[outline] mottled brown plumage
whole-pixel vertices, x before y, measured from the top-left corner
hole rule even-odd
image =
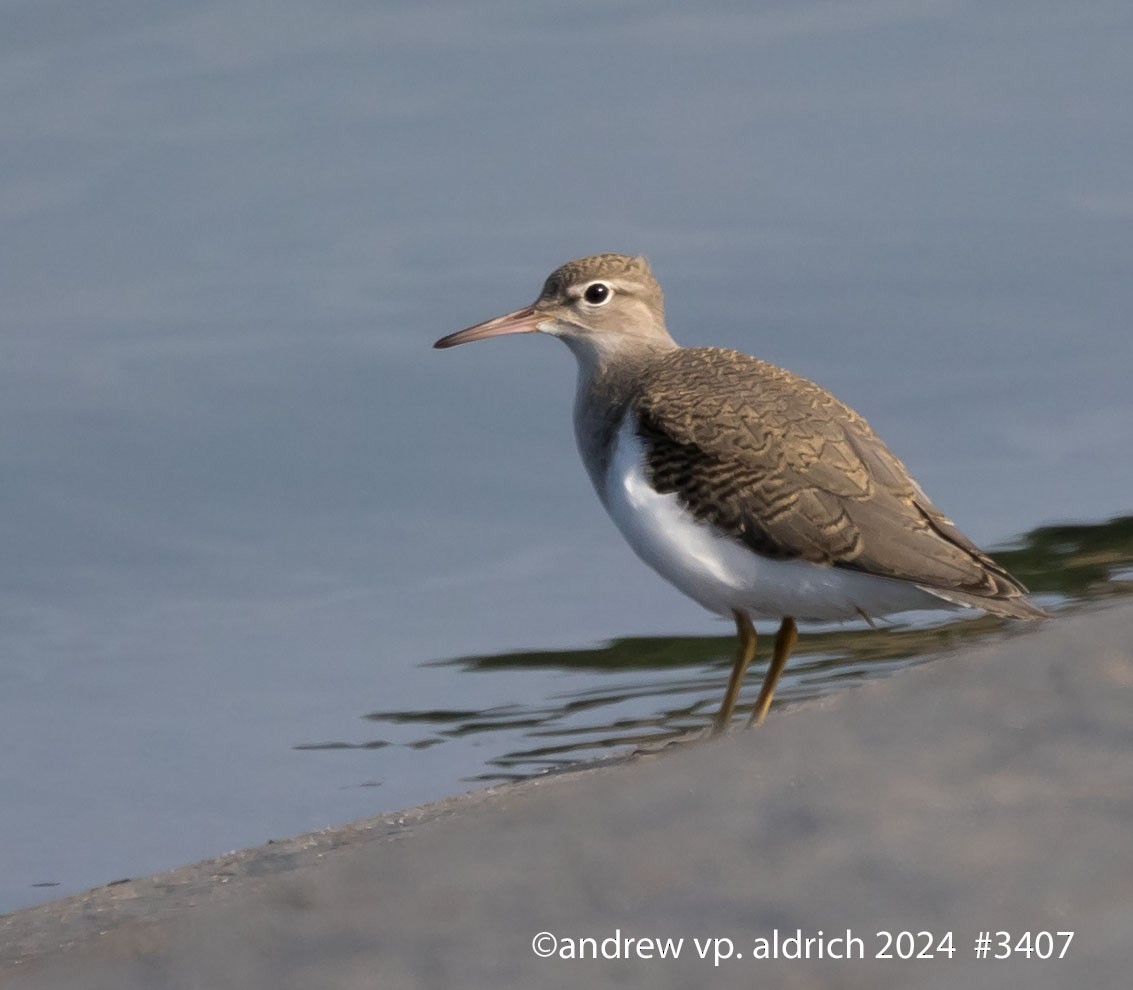
[[[1025,590],[989,557],[980,551],[937,509],[861,416],[812,381],[742,353],[718,348],[685,348],[668,352],[642,371],[632,405],[646,446],[650,476],[657,491],[676,494],[696,518],[712,524],[761,554],[774,559],[801,559],[913,582],[960,604],[975,605],[1002,616],[1033,617],[1038,611],[1025,598]]]

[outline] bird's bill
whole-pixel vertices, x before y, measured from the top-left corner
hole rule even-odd
[[[502,335],[537,332],[540,323],[546,319],[545,314],[537,313],[533,305],[467,328],[444,337],[434,344],[434,348],[447,348],[466,343]]]

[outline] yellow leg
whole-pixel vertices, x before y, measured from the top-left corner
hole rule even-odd
[[[763,682],[760,693],[752,713],[748,726],[758,725],[762,723],[770,707],[775,688],[797,639],[797,627],[793,618],[785,617],[775,638],[773,657]]]
[[[714,733],[722,732],[730,723],[747,668],[754,657],[756,648],[756,631],[747,613],[733,610],[739,642],[736,655],[726,691],[720,710],[715,717],[714,726]]]

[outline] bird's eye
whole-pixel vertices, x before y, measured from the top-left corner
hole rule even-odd
[[[600,282],[596,282],[589,285],[583,294],[583,297],[587,303],[594,305],[599,305],[603,304],[609,300],[612,294],[611,289],[605,284]]]

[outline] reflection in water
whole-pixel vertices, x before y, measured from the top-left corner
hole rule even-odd
[[[514,704],[481,710],[377,711],[365,717],[376,723],[419,730],[423,736],[401,744],[421,749],[449,741],[483,739],[492,752],[475,781],[517,779],[603,757],[626,747],[655,747],[708,730],[731,666],[734,636],[715,637],[630,638],[615,640],[599,648],[465,657],[437,662],[466,674],[489,674],[538,669],[576,673],[582,685],[535,706]],[[964,644],[1013,630],[1011,623],[989,616],[966,617],[956,613],[933,613],[930,621],[913,619],[872,628],[856,625],[803,633],[776,695],[775,706],[818,697],[855,682],[929,660]],[[1100,524],[1050,526],[1034,530],[1017,544],[994,552],[995,558],[1030,587],[1044,607],[1058,612],[1109,596],[1133,592],[1133,515]],[[298,748],[379,748],[393,743],[381,737],[361,744],[335,743],[308,744]],[[757,683],[763,672],[753,668],[748,680]]]

